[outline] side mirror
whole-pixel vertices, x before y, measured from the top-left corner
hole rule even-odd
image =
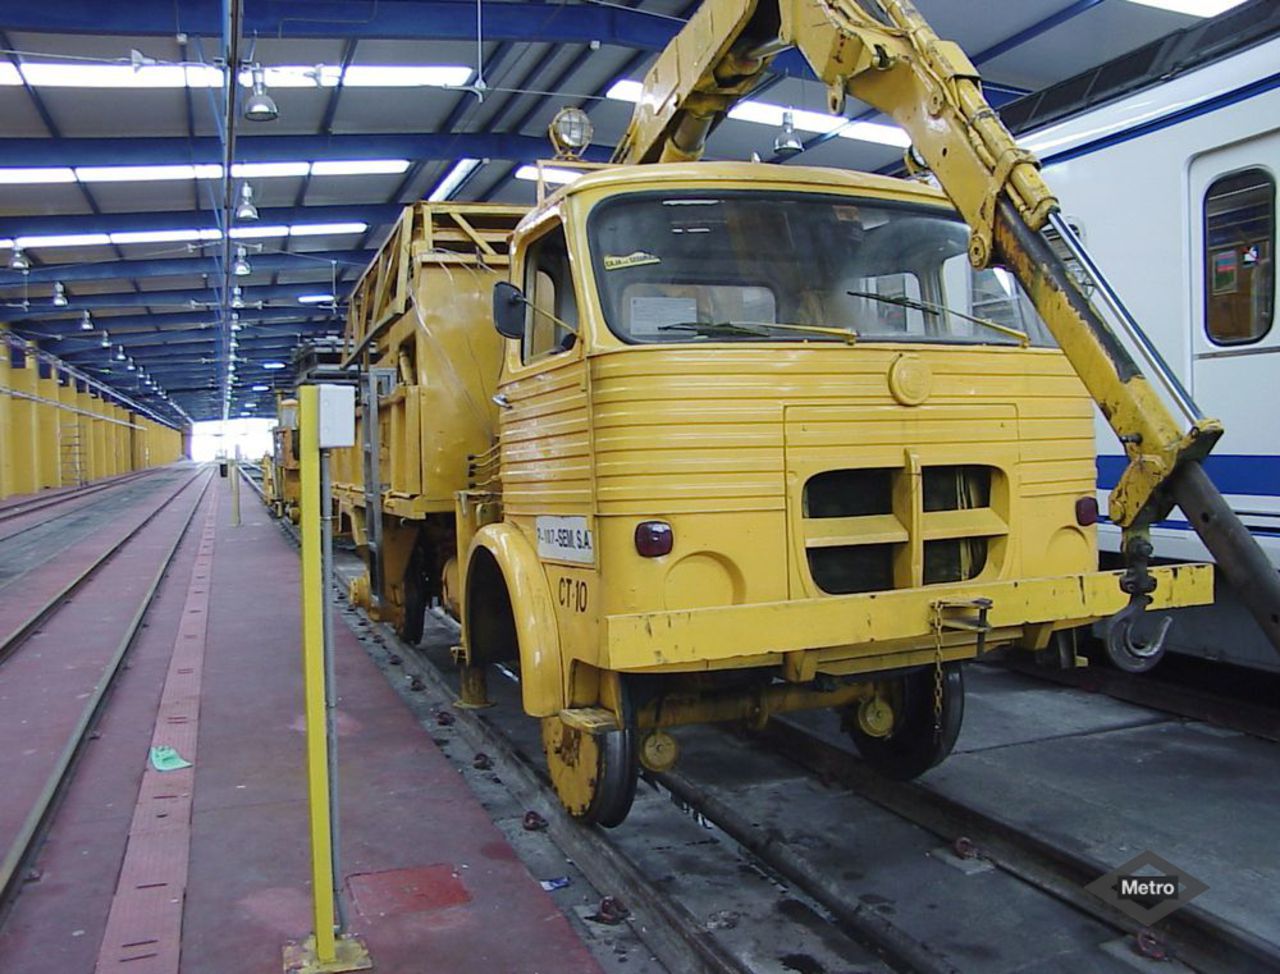
[[[518,287],[508,282],[499,282],[494,285],[493,298],[493,316],[496,329],[501,336],[510,339],[519,339],[523,337],[526,317],[526,299]]]

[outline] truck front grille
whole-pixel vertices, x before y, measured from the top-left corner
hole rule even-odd
[[[851,594],[966,580],[976,577],[989,565],[993,542],[1008,535],[1007,518],[997,511],[992,499],[1001,492],[1002,472],[986,465],[945,465],[921,466],[911,454],[902,468],[840,469],[816,474],[804,485],[801,520],[809,572],[817,588],[826,594]]]

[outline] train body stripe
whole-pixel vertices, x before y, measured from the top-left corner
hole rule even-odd
[[[1204,464],[1206,471],[1217,487],[1225,494],[1280,497],[1280,455],[1209,455]],[[1098,477],[1097,484],[1099,489],[1110,490],[1116,485],[1128,461],[1125,457],[1112,455],[1097,456]]]

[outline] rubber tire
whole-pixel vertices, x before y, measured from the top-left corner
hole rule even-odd
[[[410,645],[417,646],[422,637],[428,600],[428,579],[423,551],[419,546],[413,552],[406,567],[403,581],[404,603],[403,617],[397,629],[399,638]]]
[[[964,706],[964,687],[961,663],[954,662],[943,665],[943,701],[940,732],[935,729],[933,698],[935,674],[934,666],[923,667],[899,678],[902,704],[895,714],[894,728],[887,737],[876,737],[866,734],[857,726],[855,710],[846,717],[845,727],[860,755],[879,775],[893,780],[904,781],[914,779],[942,762],[952,751],[962,723]]]

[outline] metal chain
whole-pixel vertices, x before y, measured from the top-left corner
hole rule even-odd
[[[933,704],[934,726],[935,734],[941,734],[942,728],[943,694],[943,645],[942,641],[943,625],[942,610],[936,604],[933,608],[932,626],[934,634],[934,683]]]

